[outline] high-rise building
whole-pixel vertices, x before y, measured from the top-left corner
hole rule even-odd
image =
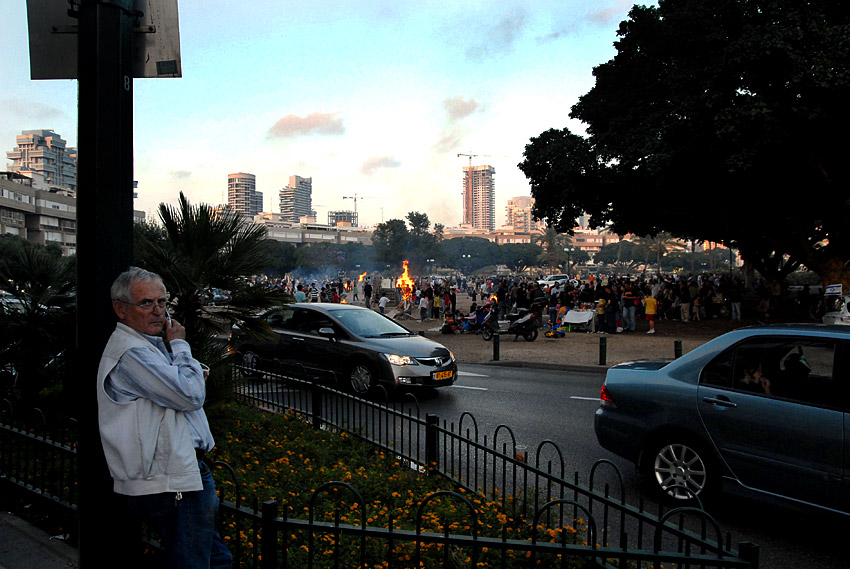
[[[228,175],[228,205],[240,214],[250,218],[262,212],[262,193],[256,190],[256,177],[252,173],[232,173]]]
[[[14,162],[8,167],[8,171],[24,174],[35,173],[42,177],[47,186],[76,191],[77,149],[66,147],[66,141],[56,133],[50,130],[24,130],[21,135],[16,136],[16,149],[7,152],[7,159]]]
[[[298,223],[302,217],[316,217],[316,213],[312,208],[312,178],[303,178],[293,174],[289,179],[289,185],[280,190],[280,210],[283,220]]]
[[[534,204],[534,199],[530,196],[519,196],[508,200],[506,210],[506,226],[513,226],[515,231],[529,233],[536,230],[540,227],[540,223],[536,221],[532,212]]]
[[[468,224],[477,229],[483,229],[491,231],[495,230],[495,168],[488,165],[464,167],[463,192],[463,223]]]

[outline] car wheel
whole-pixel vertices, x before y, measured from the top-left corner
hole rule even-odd
[[[526,341],[531,342],[537,339],[538,335],[538,331],[537,329],[532,329],[523,333],[523,337]]]
[[[492,328],[488,327],[484,327],[481,331],[482,337],[485,341],[489,341],[493,338],[494,334],[494,332]]]
[[[352,392],[358,395],[365,396],[371,393],[377,384],[378,378],[376,373],[371,365],[364,362],[356,362],[351,367],[348,374],[348,380],[349,386]]]
[[[686,439],[667,439],[655,445],[645,461],[645,476],[654,493],[667,502],[679,505],[688,505],[694,502],[694,496],[702,501],[713,490],[717,473],[710,454],[701,446]]]

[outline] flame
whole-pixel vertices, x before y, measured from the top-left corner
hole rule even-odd
[[[492,295],[490,298],[491,303],[496,303],[498,302],[498,298],[497,295]]]
[[[400,288],[402,292],[402,295],[405,301],[411,301],[414,289],[415,289],[415,282],[410,278],[409,274],[408,259],[403,262],[404,271],[401,276],[396,280],[396,288]]]
[[[344,299],[343,299],[339,302],[342,304],[348,304],[346,300]]]
[[[362,282],[367,274],[367,272],[363,272],[365,273],[360,274],[357,283]]]

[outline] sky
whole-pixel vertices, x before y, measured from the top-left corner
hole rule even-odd
[[[528,182],[517,166],[530,139],[551,128],[565,128],[582,134],[584,125],[569,118],[570,107],[593,86],[592,68],[614,57],[617,28],[634,2],[629,0],[423,1],[350,0],[278,1],[185,0],[178,4],[182,78],[134,79],[134,179],[139,182],[135,208],[152,216],[160,202],[176,203],[181,190],[194,203],[225,204],[228,173],[252,172],[263,195],[264,211],[279,212],[278,193],[292,175],[313,178],[313,204],[319,223],[327,222],[327,211],[355,209],[355,198],[361,226],[370,226],[414,212],[426,213],[431,222],[454,228],[462,221],[462,170],[473,153],[472,165],[491,164],[496,170],[496,225],[504,224],[507,199],[530,194]],[[22,0],[0,0],[5,27],[0,39],[0,149],[3,160],[22,130],[45,129],[56,131],[72,146],[77,145],[77,82],[73,80],[30,80],[26,3]]]

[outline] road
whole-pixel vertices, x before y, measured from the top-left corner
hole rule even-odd
[[[420,399],[422,411],[436,414],[443,420],[456,422],[463,412],[470,412],[476,419],[480,435],[491,437],[497,426],[504,424],[511,428],[519,444],[526,444],[532,455],[540,442],[551,439],[563,452],[569,477],[574,470],[580,472],[580,482],[585,483],[592,464],[601,458],[610,460],[621,470],[629,502],[635,503],[640,492],[639,481],[633,465],[598,446],[593,431],[593,416],[598,406],[599,392],[604,376],[598,373],[585,373],[476,365],[461,365],[459,379],[455,386]],[[843,542],[850,526],[847,520],[824,515],[798,512],[731,497],[725,497],[707,507],[723,529],[732,533],[732,543],[751,541],[761,546],[761,567],[775,569],[807,568],[828,569],[847,569],[849,556]]]

